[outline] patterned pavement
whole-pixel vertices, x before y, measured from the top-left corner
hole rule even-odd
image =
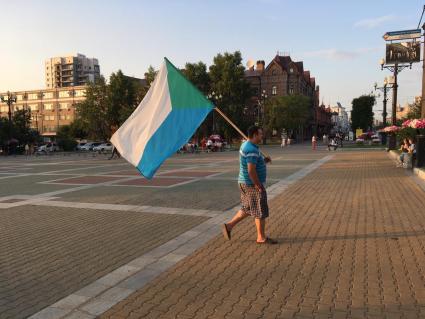
[[[121,160],[108,161],[104,157],[80,156],[53,156],[34,158],[0,158],[0,318],[21,319],[37,313],[49,306],[77,292],[84,293],[83,303],[85,296],[94,292],[93,288],[106,287],[120,275],[129,275],[119,271],[127,269],[123,265],[156,251],[161,252],[171,243],[178,243],[190,240],[182,252],[189,254],[206,240],[215,236],[215,229],[207,230],[213,226],[213,221],[227,216],[226,211],[238,203],[238,194],[236,184],[238,153],[233,151],[217,154],[178,155],[172,158],[165,164],[158,177],[150,185],[140,181],[140,177],[131,166]],[[276,184],[282,179],[289,177],[328,154],[324,152],[313,153],[308,148],[295,147],[283,151],[277,147],[268,150],[275,159],[269,185]],[[61,315],[44,312],[38,318],[59,318]],[[174,264],[176,256],[170,256],[163,259],[166,265]],[[205,237],[202,229],[206,229],[209,237]],[[101,286],[91,284],[101,281]],[[161,260],[157,265],[162,268]]]
[[[291,186],[271,201],[271,217],[267,226],[271,235],[279,240],[279,244],[274,246],[260,246],[255,244],[255,234],[252,220],[247,219],[235,230],[229,243],[219,236],[210,241],[203,247],[103,314],[100,319],[132,318],[425,318],[425,189],[402,169],[396,169],[394,164],[384,152],[363,152],[337,152],[333,159]]]

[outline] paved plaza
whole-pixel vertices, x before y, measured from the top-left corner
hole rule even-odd
[[[246,220],[235,230],[231,242],[226,242],[219,234],[219,226],[237,210],[239,196],[236,180],[238,169],[238,152],[228,152],[209,154],[180,154],[169,159],[152,181],[146,181],[128,164],[121,160],[108,160],[103,156],[72,155],[50,156],[28,159],[21,157],[0,159],[0,299],[0,318],[156,318],[425,318],[425,200],[423,184],[401,169],[397,169],[384,151],[311,151],[308,147],[295,146],[283,149],[276,147],[264,148],[274,160],[268,171],[271,214],[268,231],[280,242],[275,247],[256,246],[252,220]]]

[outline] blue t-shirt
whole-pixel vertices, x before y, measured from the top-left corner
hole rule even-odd
[[[256,164],[256,169],[259,180],[263,185],[266,181],[266,164],[258,146],[249,141],[247,141],[241,144],[240,151],[240,169],[239,173],[238,182],[243,184],[250,185],[254,185],[249,176],[248,171],[248,163]]]

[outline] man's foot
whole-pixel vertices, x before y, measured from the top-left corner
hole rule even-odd
[[[223,224],[222,227],[222,231],[223,235],[226,240],[230,240],[231,238],[231,233],[228,229],[226,224]]]
[[[278,243],[277,241],[268,237],[266,237],[264,241],[258,241],[257,239],[257,244],[268,244],[273,245]]]

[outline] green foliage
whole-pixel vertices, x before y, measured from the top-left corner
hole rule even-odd
[[[206,95],[209,93],[211,85],[211,81],[210,77],[208,73],[206,64],[202,62],[196,63],[186,63],[184,70],[182,70],[183,73],[189,81],[190,81],[202,92]]]
[[[186,63],[185,67],[182,71],[186,78],[190,81],[206,96],[210,93],[211,87],[211,81],[210,77],[208,73],[206,64],[202,62],[196,63]],[[197,130],[195,134],[198,138],[203,137],[208,135],[209,131],[212,126],[212,112],[211,112]]]
[[[109,121],[111,117],[108,112],[110,110],[108,98],[108,88],[105,79],[102,77],[94,82],[89,84],[86,90],[86,99],[76,105],[76,108],[78,116],[89,133],[89,137],[96,139],[98,138],[105,139],[110,135],[110,125]]]
[[[0,117],[0,145],[5,144],[9,137],[8,135],[9,133],[9,124],[8,119],[4,117]]]
[[[70,133],[69,131],[70,136],[74,138],[75,139],[86,139],[89,135],[89,133],[87,129],[84,125],[84,123],[82,119],[80,118],[76,118],[69,126]]]
[[[406,127],[397,132],[397,138],[400,142],[401,141],[405,138],[415,138],[417,134],[417,130],[413,128],[407,127]]]
[[[310,112],[311,101],[308,97],[301,95],[288,95],[290,96],[276,97],[269,100],[266,104],[266,125],[269,130],[275,129],[280,130],[284,129],[289,130],[293,130],[298,129],[306,124],[311,115]]]
[[[58,131],[56,136],[57,142],[59,147],[65,151],[70,151],[75,150],[75,148],[77,144],[76,140],[74,138],[71,125],[67,125],[65,126],[61,126]]]
[[[127,76],[126,78],[120,69],[117,73],[112,73],[110,77],[109,84],[107,87],[108,97],[108,106],[109,108],[107,112],[108,120],[110,126],[120,126],[131,114],[135,109],[137,105],[136,96],[137,98],[136,88],[135,84]]]
[[[30,128],[31,120],[31,113],[29,109],[21,109],[23,110],[18,110],[14,112],[12,119],[12,136],[19,141],[20,144],[31,143],[35,142],[39,138],[38,133]]]
[[[147,83],[148,88],[154,80],[158,72],[152,65],[150,65],[147,72],[144,75]]]
[[[246,130],[250,124],[244,121],[243,112],[244,106],[246,102],[251,95],[251,89],[244,77],[244,73],[245,69],[242,63],[242,57],[240,51],[232,53],[217,54],[214,58],[213,63],[210,67],[211,90],[222,95],[222,99],[217,106],[243,130]],[[220,117],[216,117],[218,132],[223,134],[228,139],[234,136],[238,136],[238,133]]]
[[[108,140],[112,134],[113,128],[119,127],[129,116],[135,109],[140,101],[146,93],[146,89],[127,77],[120,71],[111,74],[109,84],[102,78],[89,85],[86,91],[86,99],[77,105],[77,112],[80,122],[74,128],[79,135],[86,135],[85,137],[102,140]]]
[[[413,103],[415,104],[411,104],[410,107],[409,113],[407,115],[407,119],[417,119],[421,118],[421,107],[420,103]]]
[[[351,127],[355,130],[359,128],[365,130],[372,128],[373,122],[373,118],[374,114],[372,110],[373,106],[375,103],[375,97],[371,95],[363,95],[359,97],[352,100],[351,122],[352,121]]]

